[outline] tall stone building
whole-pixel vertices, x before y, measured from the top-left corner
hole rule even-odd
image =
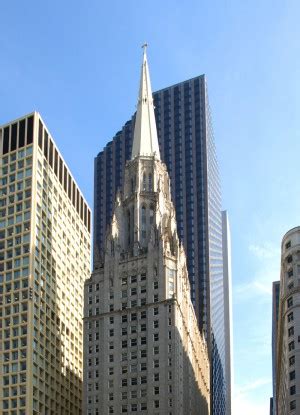
[[[176,210],[177,233],[186,251],[188,272],[191,288],[191,296],[200,330],[207,337],[211,364],[213,397],[211,402],[214,415],[226,415],[228,390],[225,379],[229,376],[226,372],[226,341],[230,336],[230,328],[224,322],[224,306],[229,300],[225,298],[223,266],[221,200],[220,181],[206,79],[204,74],[157,91],[153,93],[159,147],[162,161],[166,164],[170,179],[172,199]],[[106,232],[112,218],[114,202],[118,189],[123,187],[124,180],[125,164],[131,157],[135,120],[135,114],[95,158],[94,207],[94,266],[103,258]]]
[[[177,235],[175,212],[171,197],[169,176],[165,164],[161,163],[147,61],[144,52],[138,106],[136,118],[131,160],[126,164],[123,191],[117,194],[113,217],[106,240],[103,260],[98,262],[91,277],[85,285],[84,330],[85,334],[84,357],[84,411],[87,415],[132,413],[160,415],[210,414],[210,371],[206,343],[198,328],[197,320],[191,300],[185,253]]]
[[[295,415],[299,413],[300,409],[300,227],[295,227],[285,234],[282,241],[281,252],[281,264],[280,287],[279,307],[277,333],[277,342],[276,351],[277,355],[276,368],[276,398],[275,402],[277,410],[277,415]]]
[[[5,415],[35,415],[82,414],[82,401],[83,325],[82,320],[83,286],[90,269],[90,235],[91,215],[90,210],[38,112],[27,116],[0,127],[0,166],[1,170],[0,185],[0,340],[0,414]]]

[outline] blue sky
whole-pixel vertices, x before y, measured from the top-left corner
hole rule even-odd
[[[271,389],[271,282],[279,278],[281,236],[290,228],[300,224],[300,188],[299,173],[300,137],[300,24],[300,4],[298,0],[208,1],[115,1],[12,1],[1,4],[0,47],[0,125],[34,110],[40,112],[90,204],[93,197],[93,158],[131,115],[135,109],[141,58],[141,44],[146,40],[149,44],[148,53],[153,89],[158,89],[203,73],[207,74],[217,148],[222,180],[223,207],[229,210],[232,236],[233,270],[235,385],[235,415],[263,415],[267,414]]]

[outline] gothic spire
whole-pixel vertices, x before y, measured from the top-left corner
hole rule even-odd
[[[143,44],[143,60],[141,72],[139,95],[137,108],[133,142],[132,151],[132,159],[139,155],[144,156],[156,156],[156,158],[160,159],[160,155],[154,111],[154,107],[147,60],[146,51],[147,44]]]

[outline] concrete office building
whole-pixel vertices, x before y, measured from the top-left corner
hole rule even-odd
[[[39,414],[47,415],[68,414],[82,414],[82,396],[83,330],[82,326],[83,286],[90,269],[90,231],[91,215],[90,210],[39,114],[33,113],[27,116],[0,127],[0,158],[1,162],[0,197],[0,283],[1,313],[0,362],[1,366],[0,411],[2,415],[18,415]]]
[[[191,299],[184,249],[178,238],[174,207],[171,198],[169,176],[165,164],[161,162],[147,62],[144,51],[138,106],[135,125],[131,159],[126,164],[122,192],[117,193],[114,211],[102,258],[97,263],[90,279],[85,283],[84,331],[86,340],[84,350],[84,413],[90,415],[132,413],[156,415],[210,414],[210,370],[206,342],[200,333]]]
[[[279,311],[280,289],[280,281],[272,282],[272,378],[273,392],[273,396],[270,400],[270,415],[276,415],[276,370],[277,348],[277,338],[278,316]]]
[[[300,227],[296,227],[287,232],[283,238],[281,249],[280,297],[279,302],[277,344],[276,351],[277,355],[276,374],[276,401],[277,415],[295,415],[299,413],[300,409],[300,282]]]
[[[191,287],[191,296],[200,329],[208,339],[212,373],[213,411],[214,415],[225,415],[226,406],[225,373],[225,339],[229,334],[229,328],[224,325],[224,301],[222,260],[222,228],[220,188],[218,168],[205,76],[201,75],[153,93],[160,154],[167,167],[171,183],[171,192],[176,212],[177,232],[186,252],[188,273]],[[135,114],[95,158],[94,207],[94,265],[103,260],[106,232],[112,218],[113,208],[117,190],[123,187],[125,166],[131,155],[135,118]]]

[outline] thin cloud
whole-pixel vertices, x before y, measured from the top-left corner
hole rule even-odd
[[[276,247],[270,243],[266,242],[266,243],[260,245],[258,244],[250,244],[249,247],[249,251],[257,258],[261,260],[277,258],[280,258],[280,248]]]
[[[272,381],[268,378],[260,378],[252,381],[246,384],[242,385],[235,385],[235,392],[233,398],[233,415],[241,415],[239,414],[248,415],[265,415],[269,410],[269,406],[268,399],[266,399],[264,395],[261,399],[257,393],[254,397],[253,392],[270,385]]]

